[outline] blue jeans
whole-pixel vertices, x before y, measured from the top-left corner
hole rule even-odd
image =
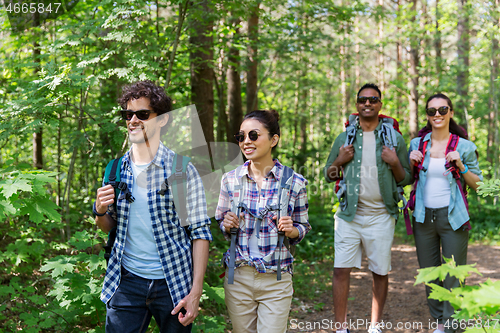
[[[152,316],[154,316],[161,333],[172,332],[179,332],[177,333],[191,332],[192,323],[186,327],[181,324],[178,319],[178,313],[174,316],[170,314],[174,307],[165,279],[160,279],[154,280],[141,278],[128,271],[122,265],[121,270],[121,281],[113,297],[108,301],[107,306],[106,325],[105,329],[106,333],[131,333],[146,332]]]

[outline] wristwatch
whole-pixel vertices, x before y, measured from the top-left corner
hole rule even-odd
[[[106,214],[106,212],[102,214],[98,213],[96,210],[96,203],[94,202],[92,209],[92,210],[94,214],[95,215],[100,217],[101,216],[107,215]]]

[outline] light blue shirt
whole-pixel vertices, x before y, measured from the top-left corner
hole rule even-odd
[[[135,198],[134,202],[130,204],[129,222],[123,255],[122,264],[129,271],[145,279],[164,279],[163,270],[153,234],[152,222],[148,206],[147,172],[145,172],[149,164],[142,165],[138,165],[131,161],[133,177],[133,183],[132,192]]]
[[[457,183],[451,172],[446,175],[450,185],[450,202],[448,208],[448,218],[453,230],[457,230],[470,219],[466,206]],[[428,133],[422,140],[428,141],[424,158],[423,167],[419,174],[419,179],[416,191],[415,209],[413,213],[416,222],[423,223],[425,219],[424,191],[430,159],[431,133]],[[468,166],[469,171],[479,176],[481,181],[483,178],[475,152],[477,148],[475,144],[463,138],[460,138],[456,149],[459,153],[463,164]],[[419,145],[421,138],[419,137],[413,139],[410,144],[409,153],[414,150],[418,150]]]

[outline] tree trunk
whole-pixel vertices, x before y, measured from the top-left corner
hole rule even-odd
[[[218,64],[218,69],[220,80],[216,74],[214,70],[214,80],[216,88],[218,100],[218,106],[217,129],[217,142],[233,142],[234,140],[230,134],[227,112],[226,111],[226,84],[225,86],[226,78],[226,69],[224,65],[224,55],[223,48],[221,48],[220,53]]]
[[[258,45],[259,23],[259,18],[260,2],[258,2],[250,7],[250,15],[248,21],[248,34],[249,38],[248,53],[248,64],[246,88],[246,109],[247,113],[257,109],[258,103],[257,96],[258,74]]]
[[[491,62],[490,87],[490,95],[489,106],[490,110],[489,117],[488,143],[487,156],[488,161],[492,164],[493,172],[493,178],[498,178],[500,174],[500,165],[498,148],[500,143],[498,124],[499,117],[498,96],[498,87],[496,80],[499,74],[499,42],[494,33],[492,35]],[[500,18],[497,12],[500,6],[500,0],[495,0],[493,3],[493,7],[492,14],[494,22],[494,26],[497,31],[500,25]]]
[[[360,89],[360,49],[359,28],[359,20],[358,16],[356,16],[354,26],[355,24],[355,28],[354,33],[356,41],[355,48],[355,85],[356,89]]]
[[[410,97],[409,101],[410,111],[409,118],[410,134],[410,138],[412,139],[417,136],[418,130],[418,107],[419,95],[418,91],[419,77],[418,69],[419,61],[418,51],[419,47],[419,43],[415,36],[411,36],[410,43],[410,65],[409,69],[410,77],[409,85],[410,89]],[[412,16],[411,21],[414,26],[416,15],[417,0],[412,0]]]
[[[196,107],[203,130],[203,134],[193,131],[193,142],[214,142],[214,129],[213,125],[214,111],[214,105],[213,82],[214,75],[212,66],[213,58],[213,38],[210,32],[213,30],[213,22],[211,16],[212,9],[209,5],[209,0],[202,0],[199,2],[193,2],[193,11],[197,11],[203,19],[192,20],[192,34],[190,38],[191,48],[190,58],[191,64],[191,98],[192,102]],[[204,138],[199,137],[204,134]]]
[[[401,74],[403,69],[402,62],[403,64],[402,54],[403,50],[402,49],[402,45],[400,37],[398,37],[397,46],[397,53],[396,76],[396,80],[399,85],[402,80],[402,76]],[[403,113],[401,109],[402,109],[402,99],[401,94],[398,93],[396,99],[396,117],[401,121],[402,119],[400,118]],[[400,17],[401,15],[401,0],[397,0],[397,16]],[[400,35],[401,28],[397,24],[397,36],[401,36]]]
[[[384,51],[384,47],[382,42],[384,39],[384,23],[383,14],[379,17],[378,28],[379,51],[377,59],[379,71],[378,79],[378,83],[380,87],[381,91],[385,92],[385,70]],[[380,7],[381,13],[383,13],[384,7],[384,0],[378,0],[378,4]]]
[[[33,164],[34,168],[39,169],[43,169],[43,130],[41,124],[37,130],[33,134]],[[40,69],[40,50],[38,40],[39,37],[37,33],[34,34],[35,41],[33,45],[33,61],[37,64],[35,68],[35,77]],[[34,16],[34,26],[39,26],[40,24],[39,13],[35,11]]]
[[[439,29],[439,21],[440,17],[439,12],[439,0],[436,0],[435,6],[436,10],[436,28],[434,45],[436,54],[436,66],[437,86],[439,87],[441,83],[442,69],[442,52],[441,33]]]
[[[468,95],[469,87],[469,51],[470,47],[469,38],[469,16],[467,7],[467,0],[458,0],[458,16],[459,14],[457,29],[458,33],[457,52],[458,57],[457,80],[457,97],[458,97],[455,109],[455,113],[458,113],[461,118],[461,124],[467,131],[467,108],[469,99]]]
[[[229,49],[228,56],[228,68],[227,72],[228,88],[228,100],[229,122],[230,134],[233,135],[238,132],[243,118],[242,107],[241,89],[240,70],[240,56],[238,48],[234,45],[239,37],[239,18],[231,18],[230,21],[232,26],[234,26],[235,32],[232,38],[232,44]]]
[[[346,122],[349,111],[349,100],[348,87],[349,74],[348,76],[349,69],[348,60],[349,50],[347,44],[348,39],[349,41],[349,27],[346,23],[344,26],[344,31],[341,37],[340,53],[341,59],[341,72],[340,72],[342,103],[342,125]]]

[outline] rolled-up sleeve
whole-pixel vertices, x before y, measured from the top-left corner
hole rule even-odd
[[[476,145],[474,143],[470,142],[470,146],[463,154],[463,163],[467,165],[468,169],[473,173],[479,176],[479,177],[482,182],[483,178],[483,177],[481,169],[479,168],[479,164],[476,153],[475,153],[477,149]]]
[[[411,175],[409,163],[408,155],[406,147],[406,143],[401,135],[398,135],[398,143],[397,152],[398,158],[403,167],[404,171],[405,171],[405,175],[404,179],[397,183],[398,186],[405,186],[410,184],[411,182]]]
[[[202,181],[195,167],[190,162],[187,167],[187,189],[186,206],[188,214],[188,222],[192,240],[199,239],[211,241],[213,240],[210,228],[211,223],[207,213],[206,199]]]
[[[215,219],[217,220],[220,229],[227,241],[230,239],[230,234],[225,231],[223,224],[223,220],[226,213],[231,210],[231,201],[228,189],[228,181],[227,174],[224,174],[221,181],[221,188],[219,196],[218,204],[216,210]]]
[[[302,178],[297,180],[295,188],[296,186],[300,189],[297,191],[292,191],[292,193],[295,197],[293,211],[291,215],[293,222],[294,227],[296,227],[300,235],[296,238],[290,238],[290,244],[294,245],[300,242],[311,229],[312,229],[308,219],[308,203],[306,187],[308,181]],[[297,174],[294,176],[297,177]]]

